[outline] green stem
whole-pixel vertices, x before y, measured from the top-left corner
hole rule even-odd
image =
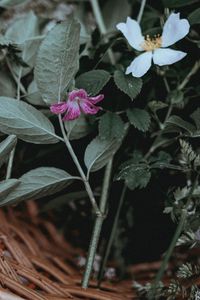
[[[115,236],[119,219],[120,214],[121,210],[124,200],[127,188],[125,185],[124,185],[120,199],[116,214],[114,220],[114,221],[111,232],[108,243],[106,249],[105,256],[104,254],[103,260],[100,271],[98,278],[98,285],[100,286],[103,275],[107,262]]]
[[[93,208],[95,212],[97,215],[101,215],[101,211],[99,209],[97,204],[93,193],[89,183],[82,168],[76,155],[66,134],[62,120],[62,118],[60,114],[59,116],[59,122],[62,133],[64,140],[64,141],[69,152],[77,168],[85,186],[87,192]]]
[[[95,18],[97,22],[97,24],[102,35],[105,36],[107,32],[106,28],[101,12],[100,7],[98,1],[99,0],[90,0],[91,4]],[[112,65],[115,65],[115,59],[114,54],[112,50],[113,49],[108,49],[108,55],[110,59]],[[105,42],[108,42],[108,40],[106,37],[104,38]]]
[[[146,4],[146,0],[142,0],[139,12],[137,18],[137,22],[140,23],[141,21],[144,10]]]
[[[6,180],[9,179],[10,179],[12,171],[13,163],[15,152],[16,147],[14,147],[12,151],[10,153],[7,167],[6,176]]]
[[[172,240],[164,258],[164,260],[163,260],[160,268],[156,276],[155,281],[152,288],[152,293],[150,297],[150,300],[154,300],[155,299],[156,291],[158,285],[161,280],[166,268],[173,251],[176,245],[178,239],[183,229],[187,215],[187,210],[183,208],[182,213],[179,222]]]
[[[105,217],[107,202],[109,192],[109,188],[112,170],[113,159],[111,159],[107,165],[106,167],[103,184],[102,188],[102,192],[100,202],[100,210],[101,214],[96,217],[95,224],[93,230],[93,232],[90,244],[88,254],[86,265],[86,267],[83,278],[82,285],[83,288],[87,288],[91,274],[93,266],[93,264],[96,252],[99,241],[101,231],[103,223]]]

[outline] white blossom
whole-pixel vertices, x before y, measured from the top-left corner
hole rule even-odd
[[[117,29],[121,31],[131,46],[138,51],[145,51],[134,59],[127,69],[125,74],[131,74],[135,77],[140,77],[144,75],[149,69],[153,63],[160,66],[166,65],[170,65],[184,58],[187,53],[167,48],[183,38],[188,34],[190,27],[189,23],[187,19],[180,19],[180,13],[172,13],[168,18],[164,25],[162,35],[157,35],[152,38],[148,35],[145,37],[142,35],[141,28],[138,22],[128,17],[126,23],[121,23],[117,24]]]

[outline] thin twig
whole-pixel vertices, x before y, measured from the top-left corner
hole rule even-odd
[[[111,177],[111,173],[112,169],[113,159],[111,159],[107,165],[106,167],[103,184],[102,188],[102,192],[100,202],[100,207],[101,215],[97,216],[96,218],[92,236],[90,244],[89,249],[87,260],[86,267],[83,278],[82,285],[83,288],[87,288],[91,274],[94,260],[98,244],[102,227],[105,216],[106,210],[107,201],[109,192],[110,181]]]
[[[95,18],[97,22],[97,24],[102,35],[105,36],[107,32],[106,28],[101,12],[99,5],[98,0],[90,0],[91,4]],[[115,57],[113,52],[112,49],[108,49],[108,55],[110,59],[112,65],[115,65]],[[109,42],[108,41],[107,37],[104,37],[104,41],[107,42]]]
[[[192,76],[197,72],[200,67],[200,60],[196,62],[191,70],[182,82],[178,87],[177,90],[181,91],[187,84]]]
[[[137,18],[137,22],[140,23],[143,15],[144,9],[146,4],[146,0],[142,0],[139,12]]]
[[[103,275],[107,262],[115,236],[116,236],[116,232],[118,223],[121,210],[122,206],[123,205],[126,192],[127,188],[125,184],[124,184],[122,192],[117,209],[117,211],[115,215],[114,221],[110,235],[109,240],[107,245],[105,254],[103,258],[103,260],[99,274],[98,279],[98,285],[100,286]]]

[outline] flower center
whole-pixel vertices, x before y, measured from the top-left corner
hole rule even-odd
[[[152,51],[156,49],[161,47],[162,43],[162,39],[160,35],[154,35],[153,39],[152,37],[151,39],[149,35],[148,34],[145,38],[145,40],[142,44],[141,47],[146,51]]]

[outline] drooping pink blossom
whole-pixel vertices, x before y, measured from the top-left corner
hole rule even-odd
[[[64,114],[63,120],[66,121],[77,119],[80,115],[81,113],[88,114],[96,114],[101,108],[101,107],[94,105],[97,103],[103,100],[105,96],[101,94],[94,97],[90,97],[84,89],[80,89],[78,90],[74,90],[68,94],[68,98],[67,101],[65,101],[58,103],[52,104],[50,108],[51,112],[55,114]]]

